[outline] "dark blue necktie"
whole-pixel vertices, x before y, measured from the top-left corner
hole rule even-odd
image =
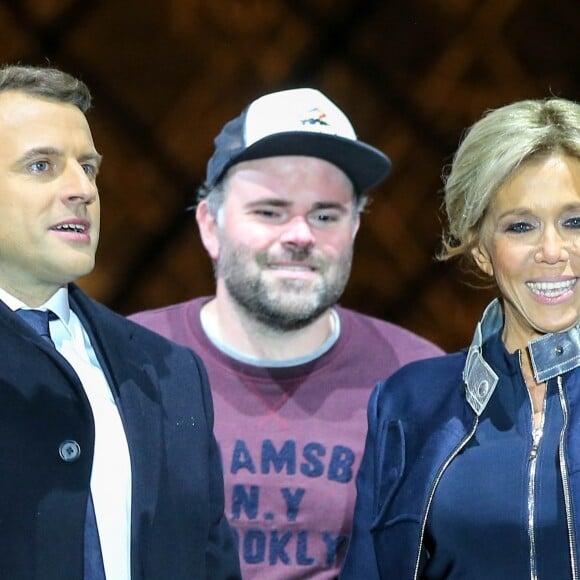
[[[17,314],[26,322],[44,339],[48,341],[52,344],[54,344],[51,338],[49,328],[49,319],[55,317],[54,313],[48,311],[28,309],[17,309]]]
[[[84,534],[84,543],[85,547],[84,562],[84,580],[105,580],[105,575],[97,525],[93,502],[91,493],[89,495],[87,506]]]
[[[87,505],[84,533],[84,580],[105,580],[104,566],[102,556],[94,507],[90,492]],[[30,309],[20,309],[16,311],[18,315],[34,329],[41,337],[49,342],[54,346],[50,333],[49,326],[49,320],[54,320],[57,318],[54,312]]]

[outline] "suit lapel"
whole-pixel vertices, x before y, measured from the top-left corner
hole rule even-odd
[[[152,520],[157,499],[162,455],[162,409],[159,390],[154,381],[146,372],[145,365],[147,361],[134,343],[130,323],[120,318],[101,305],[91,300],[73,285],[69,293],[71,306],[79,317],[90,338],[93,347],[111,388],[122,419],[130,451],[132,478],[132,560],[138,562],[136,550],[143,532],[139,526]]]
[[[13,342],[13,337],[15,336],[29,343],[34,347],[44,352],[51,360],[53,364],[57,365],[66,376],[72,386],[83,400],[87,400],[84,391],[77,375],[66,359],[60,355],[53,345],[44,339],[5,304],[0,299],[0,332],[3,337],[8,337],[8,341]],[[56,389],[64,388],[58,383],[52,386]],[[25,386],[26,382],[15,384],[15,388],[19,385]]]

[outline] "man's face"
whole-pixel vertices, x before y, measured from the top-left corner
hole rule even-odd
[[[217,219],[213,243],[206,244],[215,263],[218,295],[235,302],[263,324],[281,330],[299,329],[318,317],[338,300],[342,294],[350,273],[354,240],[359,221],[352,184],[345,174],[334,165],[317,158],[293,156],[269,158],[241,163],[235,166],[227,176],[225,200]]]
[[[99,236],[100,212],[96,179],[101,157],[96,151],[85,115],[75,106],[38,98],[16,91],[0,92],[0,286],[29,304],[46,300],[60,287],[92,270]]]

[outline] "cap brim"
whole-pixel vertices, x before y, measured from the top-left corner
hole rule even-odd
[[[357,193],[362,193],[374,187],[384,180],[389,175],[391,168],[391,161],[387,156],[377,149],[365,143],[338,136],[304,131],[279,133],[268,136],[247,147],[244,151],[234,157],[223,169],[221,178],[230,167],[240,162],[276,156],[296,155],[317,157],[325,160],[339,167],[351,180]]]

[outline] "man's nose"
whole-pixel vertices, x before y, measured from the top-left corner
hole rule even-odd
[[[96,198],[98,191],[94,177],[88,174],[82,164],[75,160],[68,162],[62,176],[62,196],[66,202],[91,203]]]
[[[287,223],[281,236],[281,243],[286,244],[290,244],[302,247],[313,245],[315,241],[315,237],[312,231],[312,227],[308,222],[307,218],[303,216],[295,216]]]

